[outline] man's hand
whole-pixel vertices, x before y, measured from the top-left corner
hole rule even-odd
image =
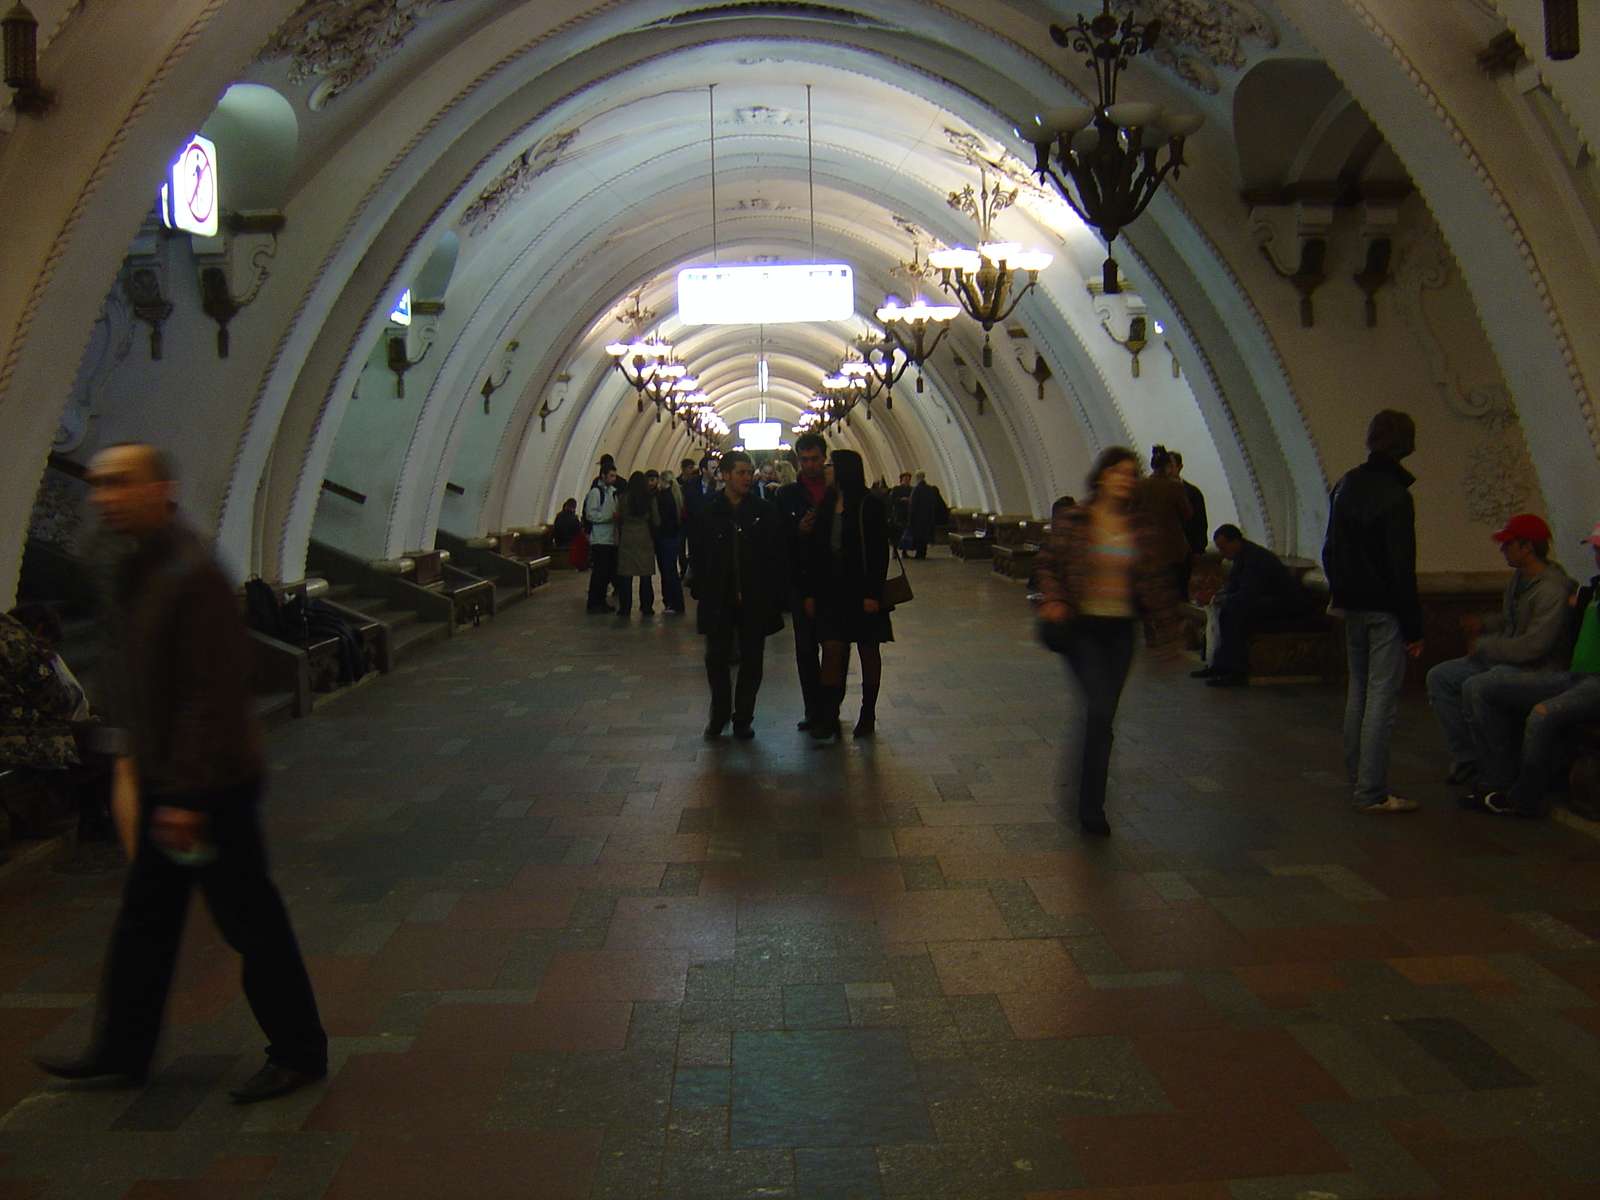
[[[1040,617],[1051,624],[1066,625],[1070,623],[1074,615],[1071,605],[1063,601],[1056,600],[1043,602],[1039,607],[1038,612]]]
[[[807,617],[814,619],[816,614],[816,601],[814,597],[807,597],[804,601],[804,610]]]
[[[163,806],[156,808],[152,815],[151,834],[159,846],[180,853],[190,853],[207,840],[208,816],[204,813],[174,807]]]
[[[123,755],[114,759],[110,803],[110,808],[117,837],[129,861],[135,857],[137,845],[139,809],[138,779],[135,761],[131,756]]]
[[[863,605],[864,611],[869,614],[874,614],[880,611],[880,605],[879,601],[869,598],[863,598]]]
[[[1413,642],[1403,643],[1403,649],[1405,654],[1412,659],[1419,659],[1424,649],[1424,640],[1420,638]]]
[[[814,528],[816,520],[816,509],[810,509],[803,515],[798,524],[799,531],[804,534],[810,534]]]

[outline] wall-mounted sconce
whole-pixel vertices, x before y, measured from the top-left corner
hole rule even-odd
[[[1141,375],[1139,356],[1149,343],[1148,334],[1148,318],[1143,315],[1135,315],[1130,318],[1128,338],[1119,339],[1111,330],[1107,322],[1102,321],[1102,327],[1113,342],[1123,347],[1131,355],[1133,376],[1137,378]]]
[[[1353,280],[1365,295],[1365,319],[1368,328],[1375,328],[1378,324],[1376,297],[1378,290],[1394,278],[1390,269],[1392,254],[1392,240],[1387,236],[1371,238],[1368,242],[1366,262],[1363,270],[1353,275]]]
[[[387,340],[387,366],[396,375],[396,398],[405,398],[404,377],[407,371],[421,363],[431,348],[431,342],[424,346],[423,353],[414,360],[410,359],[405,334],[390,336]]]
[[[1580,35],[1579,0],[1544,0],[1546,51],[1550,59],[1560,61],[1576,57],[1581,50]]]
[[[53,97],[43,89],[38,78],[37,57],[37,36],[38,22],[24,4],[18,1],[0,21],[0,42],[3,46],[4,82],[13,89],[12,106],[16,112],[39,116],[53,104]]]
[[[501,364],[502,376],[499,381],[494,381],[492,374],[486,376],[480,392],[483,400],[483,411],[486,416],[491,413],[491,399],[493,394],[507,383],[511,369],[511,358],[519,346],[519,342],[511,341],[506,345]]]
[[[552,394],[556,397],[553,406],[548,395],[542,402],[538,413],[540,420],[540,432],[545,433],[547,418],[559,410],[568,398],[568,389],[571,378],[569,374],[563,373],[556,376],[553,382]],[[661,420],[659,407],[657,413],[657,421]]]
[[[1045,383],[1052,378],[1053,374],[1048,364],[1037,351],[1033,368],[1027,373],[1036,381],[1037,393],[1037,399],[1041,401],[1045,400]]]

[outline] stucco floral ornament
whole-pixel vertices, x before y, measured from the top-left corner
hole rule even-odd
[[[459,223],[469,227],[469,236],[475,236],[484,231],[506,207],[525,194],[536,179],[554,167],[576,139],[579,131],[572,129],[551,134],[513,159],[463,212]]]
[[[1473,394],[1484,410],[1477,418],[1482,431],[1480,439],[1470,452],[1463,477],[1463,486],[1472,520],[1484,525],[1498,527],[1516,513],[1544,509],[1543,497],[1515,408],[1505,389],[1496,385]]]
[[[1136,9],[1142,19],[1158,18],[1163,22],[1162,35],[1153,52],[1154,57],[1198,89],[1215,95],[1222,87],[1215,68],[1243,69],[1249,61],[1246,40],[1255,40],[1270,48],[1278,46],[1279,32],[1270,17],[1252,0],[1137,0]]]
[[[452,0],[306,0],[282,27],[259,57],[264,61],[290,59],[289,80],[296,83],[318,80],[307,101],[308,107],[315,112],[371,74],[385,60],[397,51],[429,11]]]

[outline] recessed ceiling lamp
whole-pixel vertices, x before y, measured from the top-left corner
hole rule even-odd
[[[1070,30],[1051,24],[1050,35],[1057,45],[1088,55],[1086,64],[1095,70],[1098,98],[1094,107],[1076,105],[1044,109],[1020,126],[1017,132],[1035,145],[1038,178],[1052,183],[1080,218],[1100,231],[1109,252],[1103,266],[1103,289],[1106,294],[1120,293],[1118,267],[1111,253],[1114,240],[1143,213],[1169,173],[1176,174],[1184,164],[1184,143],[1203,123],[1203,115],[1169,111],[1154,103],[1117,101],[1118,79],[1134,57],[1152,49],[1161,31],[1160,19],[1137,23],[1130,14],[1119,19],[1111,10],[1111,0],[1102,0],[1103,11],[1091,20],[1081,15]]]

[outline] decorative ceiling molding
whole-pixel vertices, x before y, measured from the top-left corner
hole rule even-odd
[[[535,180],[558,164],[562,154],[576,140],[579,130],[575,128],[551,134],[512,160],[463,212],[459,223],[470,227],[468,236],[475,236],[487,229],[504,209],[527,192]]]
[[[306,0],[272,39],[260,56],[262,61],[290,59],[289,80],[297,84],[320,79],[307,99],[307,106],[315,112],[363,80],[399,49],[429,11],[452,0]]]
[[[1162,35],[1153,56],[1197,89],[1214,95],[1222,89],[1216,68],[1242,69],[1250,59],[1244,43],[1251,38],[1271,49],[1279,44],[1279,33],[1272,19],[1251,0],[1140,0],[1137,6],[1143,19],[1158,18],[1163,22]]]

